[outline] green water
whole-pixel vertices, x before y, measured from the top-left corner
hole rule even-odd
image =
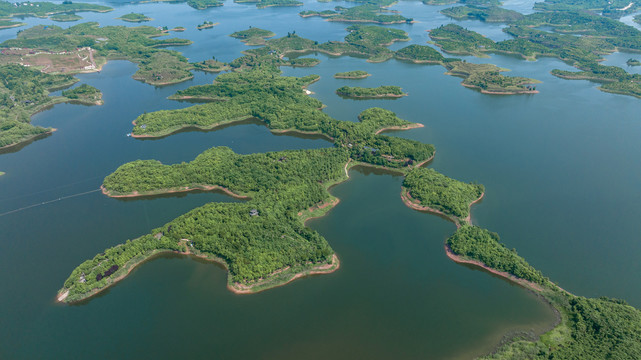
[[[111,199],[96,192],[0,216],[0,359],[68,358],[288,358],[405,358],[464,359],[488,352],[507,332],[546,328],[554,319],[552,312],[532,294],[504,280],[448,260],[443,250],[443,242],[456,228],[441,218],[408,209],[399,198],[402,178],[357,167],[350,172],[350,180],[331,189],[342,202],[326,216],[308,223],[326,237],[342,261],[336,273],[308,278],[255,295],[234,295],[225,288],[226,272],[217,265],[185,257],[167,256],[149,261],[102,295],[82,304],[69,306],[54,303],[55,294],[75,266],[105,249],[141,234],[209,201],[235,201],[219,193],[203,193],[130,201]],[[511,74],[539,79],[540,94],[529,96],[487,96],[461,86],[459,78],[444,76],[444,68],[391,61],[374,65],[357,58],[320,56],[321,65],[308,69],[283,68],[286,75],[320,74],[323,79],[309,87],[328,106],[324,111],[340,120],[353,121],[361,110],[378,105],[426,127],[394,134],[435,144],[438,152],[431,166],[451,177],[485,184],[487,197],[473,209],[473,222],[500,234],[503,241],[564,288],[579,295],[619,297],[641,307],[640,183],[641,179],[641,99],[599,92],[593,82],[561,80],[548,74],[552,68],[573,69],[554,58],[530,62],[503,56],[468,61],[493,63],[513,70]],[[99,73],[80,75],[81,81],[103,90],[105,106],[95,107],[62,104],[33,117],[34,124],[54,127],[60,130],[19,150],[0,155],[0,203],[0,213],[99,188],[104,177],[126,161],[154,158],[166,163],[188,161],[211,146],[228,146],[240,153],[332,146],[322,139],[272,135],[265,127],[251,123],[210,132],[184,132],[159,140],[136,140],[125,136],[131,129],[131,120],[143,112],[190,106],[165,97],[189,86],[210,83],[216,75],[199,73],[191,81],[158,89],[130,79],[137,66],[124,61],[112,61]],[[174,35],[195,40],[193,45],[177,49],[194,61],[215,57],[228,62],[248,47],[226,35],[251,25],[269,29],[281,36],[290,31],[318,41],[341,40],[346,25],[297,17],[297,12],[309,9],[327,9],[351,3],[306,3],[304,7],[256,9],[253,5],[227,3],[222,7],[197,12],[184,4],[109,4],[117,10],[107,14],[81,13],[87,21],[131,26],[113,18],[135,10],[155,19],[150,25],[184,26],[189,30]],[[420,23],[395,26],[409,32],[413,43],[423,44],[428,40],[426,30],[450,21],[437,10],[417,2],[402,2],[393,7]],[[400,85],[410,96],[395,100],[354,101],[339,98],[333,91],[346,83],[361,86]],[[497,40],[505,37],[500,26],[465,20],[462,24]],[[364,69],[374,76],[356,81],[332,79],[334,72]],[[194,27],[205,19],[221,23],[214,29],[198,31]],[[613,54],[607,61],[615,65],[628,59],[628,54]],[[14,37],[16,29],[0,31],[0,41]],[[51,24],[48,20],[27,18],[29,24]],[[506,5],[517,10],[529,5],[513,1]]]

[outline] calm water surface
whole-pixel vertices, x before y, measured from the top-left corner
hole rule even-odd
[[[185,257],[167,256],[149,261],[116,286],[88,302],[73,306],[55,304],[53,296],[76,265],[109,247],[137,237],[194,208],[212,201],[235,201],[219,193],[202,193],[132,201],[113,200],[95,192],[0,216],[0,359],[56,358],[148,358],[152,357],[231,358],[421,358],[466,359],[490,351],[506,332],[542,329],[553,321],[552,311],[532,294],[501,279],[449,261],[443,250],[443,242],[456,228],[441,218],[408,209],[399,198],[402,178],[357,167],[350,172],[350,180],[331,189],[342,202],[325,217],[308,223],[326,237],[341,259],[341,269],[333,274],[312,277],[255,295],[238,296],[225,289],[226,273],[220,266]],[[326,112],[337,119],[354,122],[361,111],[374,105],[395,111],[401,118],[425,124],[424,128],[393,134],[435,144],[438,156],[430,166],[453,178],[485,184],[488,196],[474,208],[473,222],[500,234],[503,241],[564,288],[579,295],[621,297],[639,308],[641,301],[640,183],[641,179],[641,99],[600,92],[594,82],[561,80],[549,74],[550,69],[573,69],[554,58],[530,62],[511,57],[493,56],[489,60],[466,57],[466,61],[492,63],[511,70],[513,75],[537,78],[540,94],[521,96],[487,96],[461,86],[459,78],[443,75],[445,68],[390,61],[374,65],[358,59],[310,54],[322,60],[318,67],[307,69],[283,68],[286,75],[320,74],[323,79],[309,87],[327,105]],[[273,135],[263,126],[251,123],[209,132],[185,132],[157,140],[135,140],[124,135],[131,130],[131,121],[141,113],[192,105],[165,99],[175,91],[215,80],[215,75],[196,72],[194,80],[166,87],[153,87],[130,79],[137,66],[126,61],[112,61],[100,73],[80,75],[81,81],[103,90],[105,105],[96,107],[62,104],[34,116],[34,124],[54,127],[60,130],[17,151],[0,155],[0,206],[0,213],[99,188],[104,177],[126,161],[155,158],[165,163],[188,161],[212,146],[228,146],[240,153],[328,147],[332,144],[320,139]],[[107,14],[80,13],[87,20],[106,25],[128,25],[114,18],[135,10],[156,19],[148,25],[186,26],[187,31],[171,35],[195,41],[193,45],[177,48],[193,61],[214,57],[229,62],[248,47],[226,35],[251,25],[269,29],[281,36],[290,31],[320,41],[343,39],[346,25],[316,18],[302,19],[296,13],[309,9],[323,10],[351,3],[307,3],[301,8],[258,8],[227,2],[224,7],[197,11],[184,4],[109,4],[117,9]],[[427,30],[452,21],[433,8],[417,2],[401,2],[393,8],[420,21],[413,25],[396,25],[410,33],[411,43],[426,44]],[[411,95],[397,100],[356,101],[339,98],[333,91],[346,83],[361,86],[398,85]],[[496,40],[506,38],[499,25],[468,21],[459,23]],[[334,72],[364,69],[374,76],[356,81],[332,79]],[[215,28],[198,32],[194,27],[205,19],[221,23]],[[531,2],[508,1],[505,6],[525,13]],[[631,56],[617,53],[607,58],[611,65],[620,65]],[[0,31],[1,41],[14,37],[16,29]],[[50,20],[27,18],[28,24],[52,24]]]

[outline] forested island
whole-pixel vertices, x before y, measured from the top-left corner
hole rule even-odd
[[[198,10],[204,10],[211,7],[216,7],[223,6],[223,2],[218,0],[188,0],[187,3],[190,6]]]
[[[265,45],[265,39],[267,39],[275,36],[275,33],[270,31],[254,27],[250,27],[249,29],[232,33],[230,36],[239,39],[246,44],[251,46],[260,45]]]
[[[413,44],[398,50],[395,52],[394,57],[397,59],[410,61],[415,63],[438,64],[443,64],[447,61],[457,60],[459,59],[447,59],[441,54],[437,51],[429,46]]]
[[[217,25],[219,24],[211,21],[204,21],[204,22],[198,25],[197,28],[198,30],[209,29],[207,28],[212,28]]]
[[[123,15],[117,19],[119,19],[128,22],[140,23],[141,22],[147,22],[153,20],[153,19],[148,17],[143,14],[137,13],[132,13],[134,12],[127,14]]]
[[[356,71],[340,72],[335,74],[333,78],[342,79],[363,79],[368,77],[372,75],[370,74],[365,71],[359,70],[354,70]]]
[[[397,86],[381,86],[374,88],[354,87],[344,86],[336,90],[336,94],[348,98],[363,99],[386,98],[397,98],[407,96],[407,94],[403,92],[401,88]]]
[[[320,11],[314,11],[310,10],[301,12],[299,15],[303,18],[317,16],[325,18],[329,21],[344,22],[370,23],[381,24],[390,24],[413,23],[413,18],[407,18],[399,14],[388,14],[385,12],[393,12],[375,4],[366,4],[348,8],[337,6],[334,11],[330,10]]]
[[[631,58],[627,60],[626,63],[629,66],[641,66],[641,61],[637,59],[633,59]]]
[[[486,94],[506,95],[525,94],[533,94],[538,93],[535,86],[528,85],[540,83],[540,81],[533,79],[521,77],[509,77],[499,73],[506,70],[491,64],[477,64],[458,61],[459,62],[451,62],[446,65],[448,69],[447,74],[464,78],[462,85],[471,88],[477,89]]]

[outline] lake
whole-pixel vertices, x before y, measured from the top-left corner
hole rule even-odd
[[[216,191],[134,200],[111,199],[96,191],[104,178],[123,163],[139,159],[157,159],[167,164],[188,161],[212,146],[227,146],[240,153],[329,147],[333,144],[318,138],[273,135],[264,126],[252,122],[208,132],[182,132],[157,141],[128,138],[132,120],[144,112],[185,107],[193,104],[165,99],[188,86],[211,83],[217,75],[196,72],[193,80],[165,87],[154,87],[131,79],[137,65],[124,61],[111,61],[98,73],[78,75],[80,80],[103,91],[104,106],[58,105],[33,117],[33,124],[58,128],[55,134],[0,156],[0,214],[26,207],[30,208],[0,216],[0,359],[58,358],[149,358],[153,357],[298,359],[407,358],[468,359],[491,351],[506,333],[543,330],[555,321],[551,309],[530,292],[503,279],[448,260],[442,246],[456,227],[442,218],[408,209],[400,200],[401,177],[361,167],[352,168],[349,180],[330,189],[342,201],[325,217],[307,222],[327,239],[341,260],[341,268],[332,274],[309,277],[258,294],[237,296],[226,289],[226,271],[220,266],[192,258],[168,254],[146,262],[118,284],[91,300],[72,306],[57,304],[54,296],[75,266],[107,248],[137,237],[194,208],[213,201],[236,201]],[[414,64],[393,60],[373,65],[361,59],[311,54],[322,62],[314,68],[282,68],[286,76],[322,75],[320,81],[309,86],[330,116],[352,122],[362,110],[376,106],[392,110],[404,119],[425,124],[424,128],[390,134],[434,144],[438,152],[429,166],[455,179],[485,184],[487,196],[471,210],[473,223],[498,233],[503,241],[560,286],[576,295],[617,297],[641,308],[641,207],[641,120],[640,99],[600,92],[594,82],[561,80],[548,73],[553,69],[574,69],[550,57],[531,62],[508,56],[464,57],[469,62],[490,63],[513,70],[508,74],[540,79],[536,95],[488,96],[460,85],[461,79],[445,75],[442,66]],[[347,25],[297,16],[298,12],[354,5],[346,2],[306,2],[303,7],[255,9],[255,5],[226,2],[225,6],[198,11],[182,3],[105,3],[116,10],[105,14],[79,13],[85,20],[107,25],[136,26],[114,18],[134,11],[155,19],[143,25],[184,26],[187,31],[170,35],[193,40],[193,45],[174,48],[195,62],[213,57],[230,62],[248,47],[227,34],[253,26],[268,29],[281,36],[291,31],[320,42],[343,39]],[[392,45],[392,50],[429,40],[426,30],[451,22],[434,7],[407,1],[391,7],[419,22],[392,26],[407,31],[413,40]],[[399,85],[409,96],[394,100],[348,100],[333,93],[338,87]],[[462,20],[458,23],[498,41],[507,37],[501,25]],[[373,75],[363,80],[333,79],[334,72],[365,70]],[[623,66],[631,54],[612,54],[607,63]],[[531,3],[511,1],[508,8],[526,12]],[[221,23],[215,28],[199,31],[195,27],[205,20]],[[0,30],[0,41],[15,37],[16,29]],[[53,23],[49,19],[25,18],[29,25]],[[67,27],[80,22],[56,24]]]

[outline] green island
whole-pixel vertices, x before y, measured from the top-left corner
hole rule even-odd
[[[60,96],[50,97],[49,92],[69,87],[79,80],[67,75],[54,75],[45,73],[19,65],[0,65],[0,148],[9,148],[52,133],[55,129],[30,125],[30,119],[32,115],[56,104],[65,102],[101,105],[101,93],[96,89],[87,85],[83,85],[65,92]]]
[[[523,18],[523,15],[515,11],[506,9],[496,6],[487,6],[466,5],[464,6],[459,6],[441,10],[442,14],[457,20],[478,20],[491,23],[493,22],[498,23],[503,23],[501,22],[510,23],[515,22]]]
[[[437,46],[447,53],[458,55],[471,55],[479,57],[489,57],[483,53],[488,47],[491,48],[495,42],[482,35],[455,24],[448,24],[431,30],[430,29],[429,36]]]
[[[344,55],[366,57],[369,62],[382,62],[394,57],[394,52],[385,47],[397,41],[408,41],[409,37],[405,31],[397,29],[389,29],[384,27],[372,25],[352,25],[346,29],[349,33],[345,38],[345,42],[331,41],[321,44],[315,41],[298,36],[295,32],[289,33],[285,37],[267,40],[265,47],[243,51],[245,57],[234,60],[231,64],[245,62],[255,63],[264,61],[265,57],[274,56],[280,58],[293,55],[320,52],[333,56],[340,56]]]
[[[636,14],[633,18],[633,21],[639,24],[641,24],[641,14],[637,15]]]
[[[251,46],[260,45],[265,45],[265,40],[275,36],[275,33],[270,31],[254,27],[250,27],[249,29],[232,33],[230,36],[239,39],[244,43]]]
[[[212,28],[220,23],[215,23],[211,21],[204,21],[204,22],[198,25],[197,28],[199,30],[205,29]]]
[[[336,90],[336,94],[346,98],[363,99],[388,98],[399,98],[408,95],[403,92],[401,88],[397,86],[381,86],[374,88],[354,87],[344,86]]]
[[[208,8],[214,7],[218,7],[223,6],[223,2],[218,0],[187,0],[187,4],[191,7],[198,10],[204,10]]]
[[[193,77],[190,71],[195,67],[178,52],[159,48],[169,46],[189,45],[192,41],[181,39],[154,39],[166,34],[161,30],[145,26],[137,27],[113,26],[99,27],[97,23],[82,23],[66,29],[55,26],[36,26],[20,32],[16,39],[8,40],[0,44],[3,54],[0,63],[17,63],[40,68],[48,72],[78,73],[82,72],[99,71],[102,65],[111,59],[124,59],[137,63],[139,68],[133,78],[152,85],[164,85],[185,81]]]
[[[64,0],[61,4],[57,4],[49,2],[29,2],[31,1],[13,3],[6,1],[0,1],[0,19],[18,16],[31,16],[43,18],[58,14],[66,14],[78,12],[94,12],[105,13],[113,10],[113,8],[96,4],[80,3],[74,3],[68,0]]]
[[[499,73],[506,70],[491,64],[477,64],[457,61],[459,62],[451,62],[446,65],[448,69],[447,74],[464,78],[462,85],[466,87],[477,89],[486,94],[506,95],[523,94],[533,94],[538,93],[535,87],[529,85],[541,82],[534,79],[518,77],[505,76]]]
[[[448,61],[455,61],[458,59],[447,59],[441,54],[437,51],[429,46],[413,44],[398,50],[395,52],[394,56],[396,59],[410,61],[415,63],[436,64],[443,64]]]
[[[77,103],[87,105],[101,105],[105,103],[102,99],[102,94],[99,90],[92,86],[85,84],[79,86],[72,89],[62,91],[62,96],[68,99],[72,103]]]
[[[175,27],[171,29],[169,29],[169,31],[180,32],[182,32],[186,30],[186,28],[181,26],[177,26],[179,27]]]
[[[5,29],[19,27],[26,25],[26,23],[18,22],[10,20],[6,20],[0,19],[0,29]]]
[[[337,73],[332,77],[339,79],[363,79],[368,77],[372,75],[370,74],[365,71],[359,70],[354,70],[356,71],[341,72]]]
[[[374,23],[377,24],[392,24],[413,23],[413,18],[407,18],[399,14],[385,14],[385,12],[392,12],[378,5],[372,4],[365,4],[349,8],[340,7],[336,7],[334,11],[330,10],[320,11],[321,12],[309,10],[301,12],[299,15],[303,18],[317,16],[325,18],[329,21],[342,22]]]
[[[255,3],[256,7],[260,9],[270,7],[279,7],[298,6],[302,6],[303,4],[302,2],[295,0],[234,0],[234,2],[239,3]]]
[[[641,66],[641,61],[637,59],[636,59],[631,58],[627,60],[626,63],[629,66]]]
[[[81,16],[74,14],[58,14],[50,17],[51,20],[58,22],[71,22],[81,20],[82,18]]]
[[[153,20],[152,18],[148,17],[143,14],[139,13],[132,13],[134,12],[127,14],[120,16],[122,17],[116,18],[127,22],[136,22],[134,23],[147,22]]]

